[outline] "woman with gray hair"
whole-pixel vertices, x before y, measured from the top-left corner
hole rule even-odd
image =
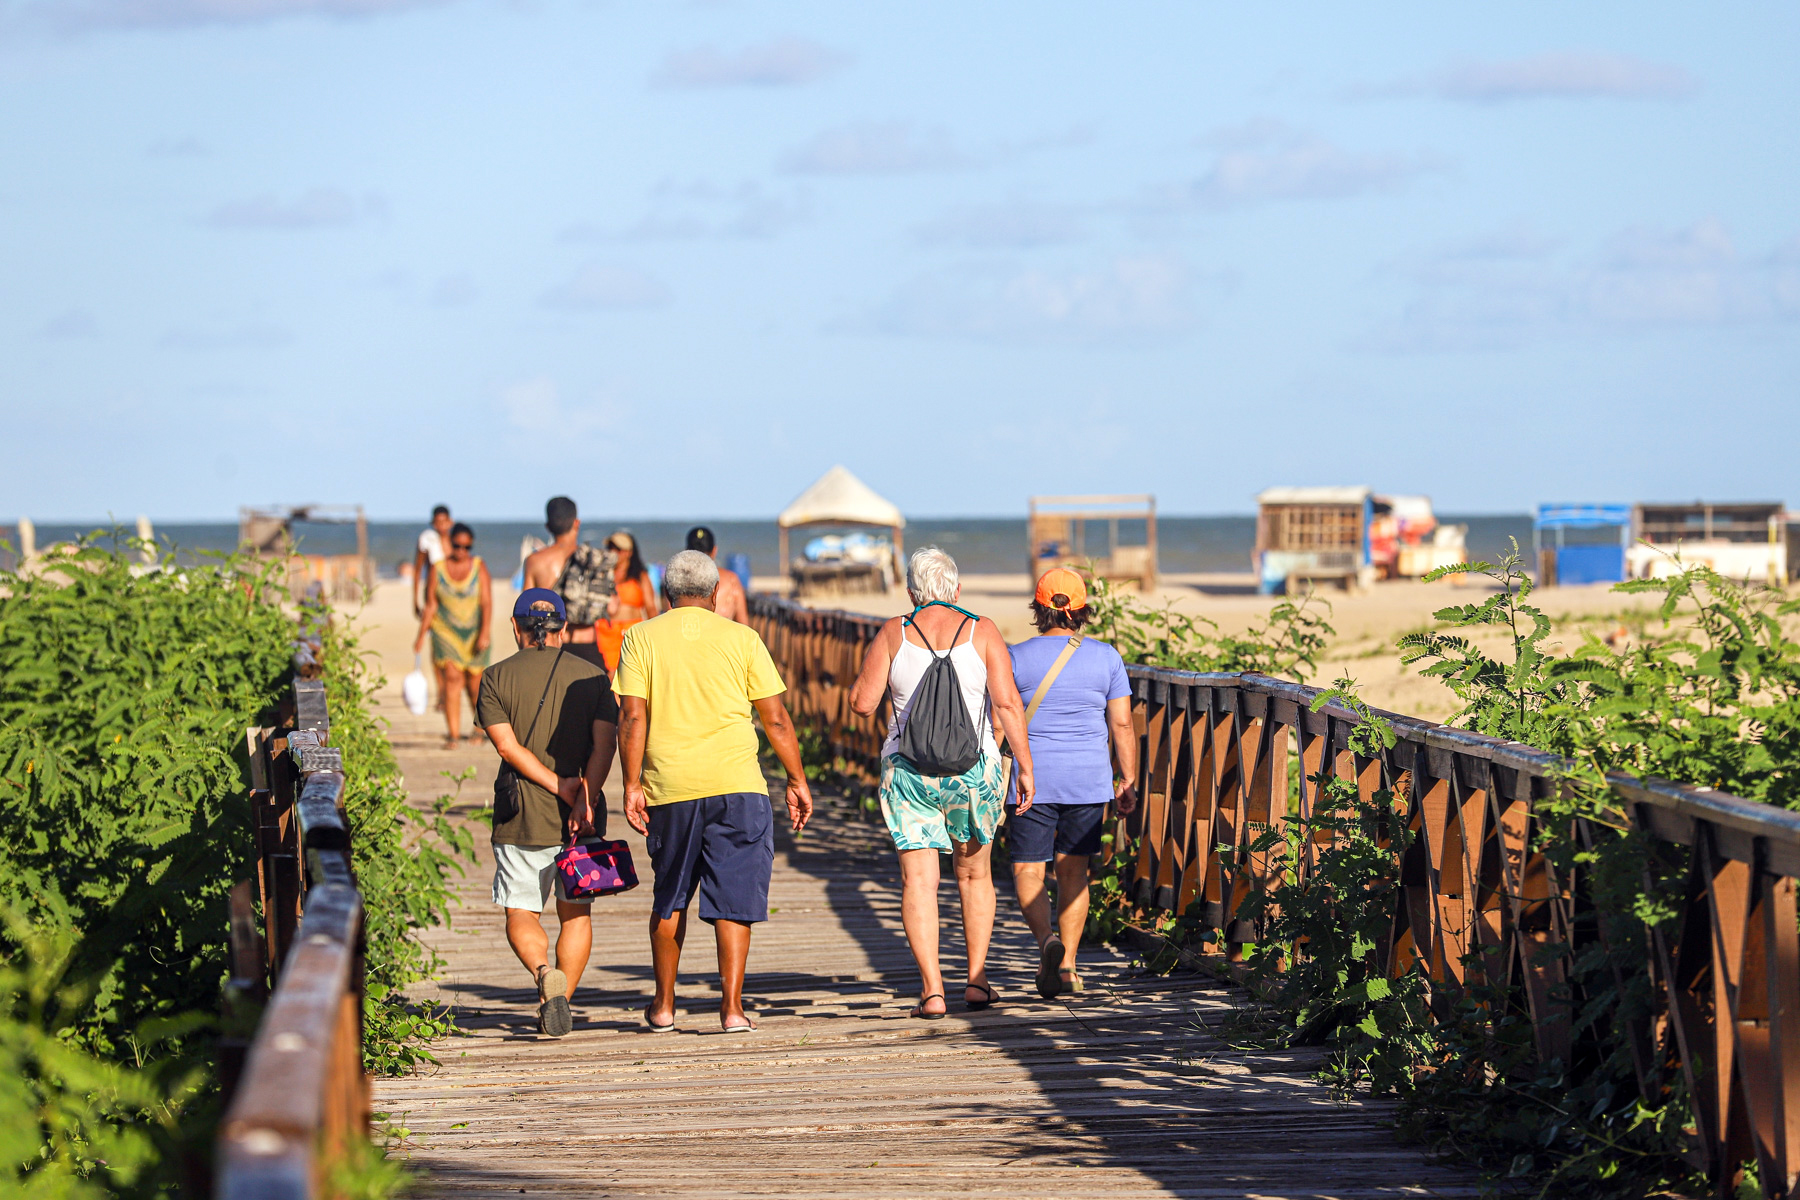
[[[922,976],[921,1000],[910,1015],[933,1021],[947,1014],[938,950],[939,852],[953,852],[968,962],[965,1004],[972,1010],[986,1009],[997,997],[985,970],[996,905],[990,865],[991,844],[1003,812],[1001,759],[992,733],[996,720],[1014,750],[1020,811],[1029,809],[1034,786],[1022,699],[1014,682],[1008,646],[996,625],[957,606],[961,587],[953,558],[931,546],[913,553],[907,565],[907,588],[915,608],[911,614],[889,620],[870,645],[850,697],[853,710],[862,716],[875,713],[884,692],[892,691],[892,717],[882,755],[880,797],[883,814],[898,851],[903,881],[902,913],[906,935]],[[919,700],[937,698],[952,681],[958,694],[949,709],[930,712],[934,728],[945,721],[957,726],[964,715],[973,728],[950,731],[968,740],[964,756],[974,753],[974,764],[956,774],[928,774],[902,752],[903,743],[916,754],[924,721],[907,736]]]

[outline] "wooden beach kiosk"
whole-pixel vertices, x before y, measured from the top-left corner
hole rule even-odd
[[[1372,584],[1376,573],[1371,556],[1370,528],[1374,513],[1372,492],[1368,487],[1276,487],[1258,494],[1259,513],[1254,560],[1260,595],[1290,592],[1298,585],[1321,580],[1336,582],[1347,591]]]
[[[1028,502],[1029,577],[1033,580],[1052,567],[1065,566],[1093,576],[1116,581],[1134,581],[1146,592],[1156,587],[1158,560],[1155,496],[1143,495],[1093,495],[1031,496]],[[1120,539],[1120,522],[1143,522],[1145,541],[1141,544],[1123,544]],[[1100,553],[1097,537],[1090,548],[1089,524],[1105,525],[1105,554]]]
[[[842,465],[834,466],[810,486],[778,516],[779,559],[788,571],[796,596],[884,592],[903,581],[903,531],[906,520],[897,507],[871,489]],[[795,530],[842,526],[871,527],[888,532],[892,547],[884,562],[843,561],[837,562],[810,562],[803,556],[790,556],[790,533]]]
[[[1789,575],[1784,504],[1773,502],[1744,502],[1720,503],[1697,501],[1690,504],[1638,503],[1632,510],[1633,541],[1625,550],[1625,571],[1630,578],[1646,579],[1674,574],[1684,565],[1705,565],[1729,578],[1783,586]],[[1672,557],[1679,552],[1680,564]]]
[[[1647,503],[1603,505],[1541,504],[1533,529],[1540,586],[1571,585],[1664,577],[1689,566],[1704,565],[1732,579],[1782,586],[1788,579],[1787,515],[1781,502],[1710,503],[1697,501],[1690,504]]]

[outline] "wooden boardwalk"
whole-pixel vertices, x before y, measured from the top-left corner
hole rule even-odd
[[[697,923],[683,964],[676,1034],[650,1035],[638,1015],[650,992],[647,860],[632,833],[646,886],[595,905],[595,953],[576,999],[575,1033],[558,1041],[535,1033],[535,991],[504,941],[499,911],[490,904],[488,845],[452,927],[431,935],[449,963],[440,983],[419,993],[455,1004],[467,1035],[438,1044],[442,1066],[411,1078],[377,1081],[375,1108],[411,1131],[405,1153],[429,1174],[418,1195],[466,1198],[548,1194],[589,1197],[955,1197],[987,1194],[1015,1198],[1478,1196],[1473,1173],[1395,1143],[1379,1104],[1337,1104],[1312,1077],[1314,1055],[1234,1051],[1211,1032],[1234,1002],[1231,991],[1201,977],[1143,977],[1116,951],[1084,951],[1087,993],[1046,1004],[1029,987],[1035,960],[1030,937],[1004,886],[990,973],[1003,1001],[985,1013],[965,1013],[952,985],[950,1018],[935,1023],[908,1019],[917,981],[899,924],[897,864],[883,831],[827,809],[800,839],[779,839],[770,918],[754,938],[745,1000],[762,1028],[749,1036],[718,1034],[710,932]],[[486,795],[494,756],[485,748],[440,752],[428,721],[401,718],[394,739],[411,787],[422,798],[443,790],[437,771],[475,763],[482,773],[463,795]],[[954,886],[944,886],[946,970],[954,981],[961,967]]]

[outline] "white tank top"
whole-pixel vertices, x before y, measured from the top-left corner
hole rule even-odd
[[[947,651],[937,651],[935,657],[949,655],[955,668],[964,703],[975,726],[984,753],[998,756],[998,749],[993,736],[987,689],[988,673],[984,659],[973,645],[976,622],[968,621],[968,638]],[[890,755],[896,751],[900,734],[905,725],[912,696],[935,653],[906,640],[903,624],[901,646],[891,663],[889,681],[892,698],[892,716],[882,755]]]

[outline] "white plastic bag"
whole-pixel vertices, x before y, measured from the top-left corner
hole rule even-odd
[[[423,715],[427,712],[429,701],[429,685],[427,677],[423,670],[422,656],[415,653],[415,663],[413,671],[406,675],[402,682],[402,695],[407,708],[415,715]]]

